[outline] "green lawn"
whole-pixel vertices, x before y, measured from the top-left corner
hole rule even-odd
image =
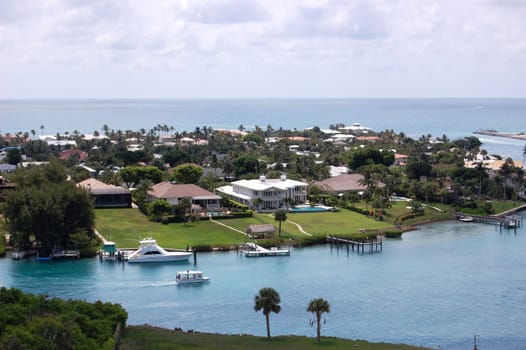
[[[133,248],[137,246],[140,239],[151,236],[157,240],[161,246],[172,248],[184,248],[188,245],[193,246],[203,245],[222,246],[230,246],[245,242],[246,236],[225,227],[209,221],[207,219],[188,224],[176,223],[165,225],[150,221],[137,209],[97,209],[96,214],[96,228],[106,239],[115,241],[120,248],[126,247]],[[317,213],[289,213],[286,218],[301,225],[306,232],[313,234],[337,234],[356,233],[360,229],[379,229],[393,226],[389,221],[382,222],[348,210],[343,209],[337,212]],[[250,218],[223,219],[219,222],[244,232],[250,224],[271,223],[278,227],[279,223],[275,221],[272,214],[255,214]],[[296,226],[289,222],[282,222],[282,236],[287,237],[292,236],[298,239],[307,236],[300,232]]]
[[[316,342],[314,331],[313,338],[297,336],[281,336],[268,339],[264,337],[231,335],[223,335],[204,333],[190,333],[146,326],[129,326],[124,330],[119,349],[123,350],[180,349],[232,349],[277,350],[281,349],[292,350],[331,349],[335,350],[344,349],[379,350],[413,350],[426,348],[405,345],[378,343],[370,343],[360,340],[349,340],[334,338],[322,338],[321,342]]]
[[[136,248],[140,239],[147,237],[152,237],[157,240],[160,245],[169,248],[185,248],[187,244],[191,246],[204,245],[220,246],[236,244],[245,240],[245,236],[241,234],[218,225],[206,220],[187,224],[177,223],[165,225],[156,222],[152,222],[137,209],[96,209],[96,225],[97,229],[105,238],[116,242],[119,248]]]
[[[503,212],[520,206],[524,204],[524,202],[510,201],[491,201],[492,206],[495,210],[495,214],[499,214]]]
[[[304,230],[313,234],[339,234],[356,233],[360,229],[379,229],[392,226],[392,224],[386,221],[378,221],[372,218],[367,217],[361,214],[346,209],[342,209],[336,212],[310,213],[296,213],[287,215],[288,220],[296,222],[303,226]]]
[[[207,245],[216,247],[237,245],[246,241],[247,237],[240,233],[205,219],[197,222],[185,224],[179,223],[163,224],[149,221],[138,209],[96,209],[96,228],[105,238],[115,241],[120,248],[135,248],[141,238],[150,237],[156,238],[160,245],[170,248],[184,248],[188,245],[193,247]],[[307,237],[291,221],[301,225],[306,232],[315,235],[338,234],[351,234],[356,233],[363,229],[383,229],[391,227],[398,215],[411,212],[406,203],[396,203],[388,210],[383,222],[346,209],[341,209],[336,212],[302,213],[287,213],[287,222],[282,222],[282,238],[287,239],[292,237],[297,241]],[[272,214],[255,213],[253,217],[219,220],[218,222],[238,230],[244,232],[250,224],[261,224],[270,223],[278,227],[279,223],[275,221]],[[417,221],[435,220],[439,215],[434,209],[426,208],[426,216],[417,218]]]

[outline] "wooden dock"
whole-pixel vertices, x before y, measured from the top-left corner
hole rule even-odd
[[[80,259],[80,251],[78,250],[62,250],[57,249],[53,250],[50,257],[53,259],[58,259],[73,258]]]
[[[327,240],[331,245],[331,250],[335,245],[336,249],[342,248],[346,246],[347,252],[356,250],[359,253],[365,253],[367,248],[367,253],[372,253],[381,252],[383,248],[383,243],[381,238],[376,239],[372,240],[360,241],[356,241],[332,235],[328,235]]]
[[[500,216],[487,216],[469,215],[469,219],[470,218],[474,219],[470,222],[489,224],[497,226],[500,230],[505,229],[513,229],[515,230],[523,225],[523,220],[522,216],[517,214],[512,215]],[[457,213],[456,215],[458,219],[467,216],[461,213]]]

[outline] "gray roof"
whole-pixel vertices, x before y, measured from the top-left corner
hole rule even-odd
[[[9,164],[0,164],[0,172],[10,172],[16,170],[17,167],[15,165]]]
[[[247,233],[251,234],[258,233],[273,233],[275,232],[275,228],[274,225],[270,224],[254,224],[249,226],[247,230]]]

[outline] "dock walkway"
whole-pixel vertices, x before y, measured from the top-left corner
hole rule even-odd
[[[349,246],[353,252],[356,247],[356,251],[359,252],[365,253],[366,246],[369,253],[381,252],[383,248],[383,243],[381,238],[376,239],[372,240],[362,241],[356,241],[336,236],[327,235],[327,240],[331,245],[331,250],[334,245],[338,250],[342,246],[346,247],[349,253]]]
[[[516,229],[522,226],[523,220],[521,215],[505,215],[506,212],[498,215],[485,216],[475,215],[467,215],[460,213],[456,213],[457,219],[468,217],[473,219],[472,222],[479,223],[495,225],[502,229],[502,228],[509,229]],[[514,212],[513,210],[509,212]]]

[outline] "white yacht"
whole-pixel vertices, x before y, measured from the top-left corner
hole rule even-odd
[[[182,284],[201,283],[208,282],[210,278],[206,276],[204,276],[202,271],[194,270],[196,271],[188,270],[186,271],[178,271],[176,275],[176,283],[177,285]]]
[[[188,260],[193,253],[191,252],[184,252],[180,251],[176,252],[169,252],[164,249],[157,244],[156,239],[148,238],[140,241],[139,247],[136,251],[129,255],[127,259],[129,263],[138,263],[161,262],[166,262],[183,261]]]

